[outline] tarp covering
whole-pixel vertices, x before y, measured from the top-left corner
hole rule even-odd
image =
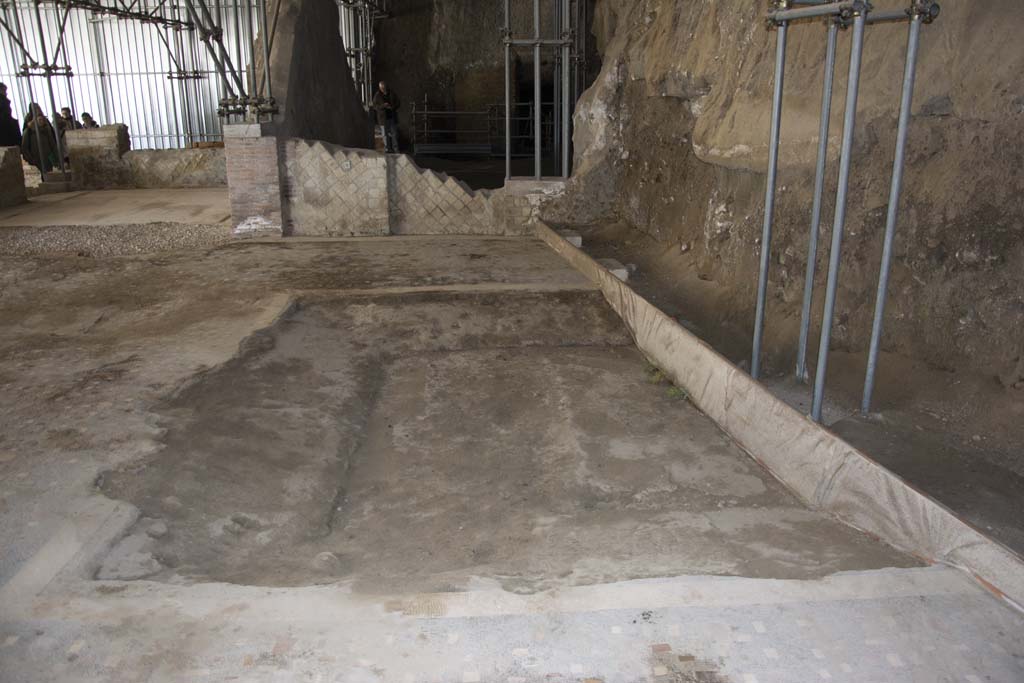
[[[799,413],[641,296],[547,226],[538,223],[536,233],[547,244],[601,288],[607,301],[629,327],[639,349],[687,393],[694,404],[710,417],[744,449],[811,507],[835,514],[838,518],[899,548],[929,560],[946,563],[968,571],[986,587],[1019,607],[1024,604],[1024,558],[979,532],[955,514],[808,417]]]

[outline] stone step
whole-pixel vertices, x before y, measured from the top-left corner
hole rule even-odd
[[[576,231],[567,229],[557,231],[559,235],[568,242],[577,248],[582,248],[583,242],[582,235]]]
[[[629,269],[616,259],[608,258],[596,259],[596,261],[606,269],[611,272],[612,275],[624,282],[628,281],[629,275]]]
[[[70,172],[52,171],[44,174],[43,177],[43,182],[61,183],[62,182],[71,182],[72,178],[72,174]]]

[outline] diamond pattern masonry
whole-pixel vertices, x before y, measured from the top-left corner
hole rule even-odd
[[[383,155],[347,149],[318,141],[291,140],[286,144],[285,161],[287,176],[285,193],[289,203],[290,234],[309,236],[362,236],[385,235],[390,233],[387,179],[387,161]]]
[[[303,236],[356,236],[404,234],[522,235],[528,233],[539,212],[539,197],[512,196],[503,190],[474,191],[453,177],[417,167],[410,157],[344,148],[320,141],[291,139],[284,143],[284,194],[288,207],[288,234]]]

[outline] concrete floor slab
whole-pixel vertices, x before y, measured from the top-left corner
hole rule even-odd
[[[530,592],[552,587],[686,574],[720,574],[778,578],[812,578],[843,570],[915,565],[916,561],[804,507],[732,443],[716,426],[652,373],[597,291],[556,294],[510,293],[474,295],[456,293],[344,299],[305,305],[244,344],[243,355],[185,389],[156,411],[166,435],[157,454],[101,476],[101,490],[140,508],[143,518],[102,567],[106,578],[152,577],[174,582],[211,580],[254,585],[292,585],[344,581],[363,593],[467,590],[475,579],[493,580],[511,592]],[[167,532],[153,539],[150,526],[158,521]]]
[[[230,221],[230,210],[226,188],[199,188],[195,189],[154,189],[83,191],[37,196],[25,204],[0,210],[0,228],[19,226],[45,226],[146,224],[151,223],[220,224]]]
[[[242,244],[199,252],[122,258],[0,258],[0,574],[0,681],[612,681],[1017,680],[1024,678],[1024,620],[955,570],[916,566],[876,541],[802,506],[644,364],[594,287],[541,244],[527,239],[418,238]],[[94,580],[120,539],[134,537],[153,545],[125,547],[122,556],[149,553],[162,569],[146,579]],[[94,484],[104,471],[103,487],[138,504],[146,517],[133,526],[129,506],[100,497]],[[260,548],[303,580],[267,580]],[[715,571],[735,577],[678,576]]]
[[[1024,559],[1001,543],[979,531],[943,505],[888,470],[832,432],[792,408],[673,319],[616,278],[612,272],[541,223],[536,234],[599,285],[611,306],[619,313],[631,331],[639,348],[681,387],[692,394],[694,402],[751,454],[805,501],[920,557],[964,568],[987,588],[1018,607],[1024,603]]]
[[[1022,680],[1024,639],[1020,615],[1004,609],[954,569],[932,568],[845,573],[814,581],[778,581],[745,578],[687,577],[570,588],[526,596],[512,595],[492,587],[457,593],[374,596],[350,595],[334,586],[276,589],[218,585],[178,586],[140,582],[95,582],[35,607],[33,614],[0,623],[0,679],[13,682],[32,681],[252,681],[409,682],[632,683],[755,683],[911,681],[924,683]]]

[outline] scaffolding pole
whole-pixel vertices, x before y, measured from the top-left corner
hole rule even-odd
[[[820,423],[822,416],[829,352],[841,261],[842,238],[845,227],[849,181],[852,158],[857,101],[858,97],[865,24],[865,12],[858,12],[853,18],[853,24],[843,131],[830,258],[816,372],[811,417]]]
[[[533,0],[534,10],[534,47],[533,51],[534,69],[534,146],[535,178],[539,181],[542,177],[542,100],[541,77],[541,27],[540,0]]]
[[[767,177],[763,223],[754,333],[752,348],[751,375],[754,379],[758,379],[760,374],[761,352],[767,296],[767,291],[776,189],[782,106],[788,23],[783,21],[777,25],[775,68]]]
[[[808,259],[806,268],[796,372],[797,379],[805,383],[809,377],[806,360],[811,317],[815,276],[828,150],[828,144],[838,31],[840,24],[839,19],[831,18],[827,25],[827,36],[820,122],[818,151],[815,175],[815,181],[808,249]]]
[[[879,280],[877,289],[872,331],[861,409],[865,415],[870,411],[884,324],[884,317],[900,198],[916,71],[918,47],[922,23],[930,23],[938,16],[939,10],[937,3],[917,1],[911,8],[905,65],[895,151]]]

